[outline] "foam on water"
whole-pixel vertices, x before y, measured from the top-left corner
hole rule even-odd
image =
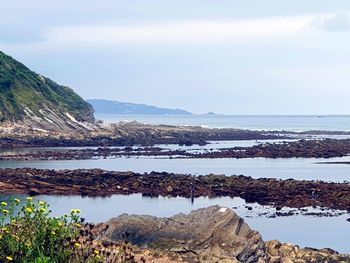
[[[165,116],[157,115],[131,115],[126,117],[125,115],[110,115],[106,114],[102,115],[97,114],[95,118],[103,120],[108,123],[122,121],[126,118],[129,120],[150,124],[184,125],[191,126],[196,126],[212,128],[234,128],[256,130],[281,130],[302,132],[310,130],[339,131],[350,131],[350,115],[345,115],[323,116],[321,119],[320,116],[282,116],[278,115],[274,116],[241,116],[217,115],[213,116],[205,115],[188,115],[184,116],[178,115]]]

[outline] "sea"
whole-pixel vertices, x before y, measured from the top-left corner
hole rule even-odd
[[[292,215],[280,217],[275,215],[274,208],[257,204],[247,204],[243,199],[226,197],[216,198],[199,197],[193,200],[177,197],[161,197],[155,198],[145,197],[140,194],[131,195],[115,195],[108,197],[54,196],[50,195],[36,196],[35,199],[46,201],[50,204],[54,215],[61,215],[76,207],[82,210],[82,216],[89,222],[102,222],[124,213],[135,214],[148,214],[162,217],[174,215],[181,212],[186,213],[198,208],[216,205],[233,208],[252,228],[260,232],[265,240],[277,239],[283,242],[293,243],[298,245],[319,248],[329,247],[343,253],[350,253],[348,242],[350,238],[350,214],[346,211],[324,210],[320,208],[305,208],[311,213],[296,213]],[[333,182],[350,182],[350,165],[342,164],[319,164],[326,159],[304,158],[273,159],[263,158],[231,159],[173,159],[149,157],[138,157],[122,158],[97,158],[93,160],[47,161],[0,161],[0,168],[16,168],[27,167],[49,169],[99,168],[109,170],[142,172],[161,171],[198,175],[212,174],[237,175],[244,175],[256,178],[266,177],[270,178],[306,180],[319,180]],[[155,116],[96,115],[96,119],[101,119],[107,123],[124,121],[129,122],[135,121],[150,124],[199,126],[210,128],[234,128],[256,130],[281,130],[299,132],[312,130],[325,131],[350,131],[350,116],[225,116],[219,115]],[[168,149],[184,149],[192,151],[217,150],[228,147],[241,146],[251,146],[265,141],[248,141],[228,141],[224,142],[214,141],[205,146],[194,146],[160,145]],[[59,151],[67,150],[72,148],[28,148],[24,149],[1,149],[0,154],[35,151],[48,149]],[[22,195],[0,195],[0,201],[16,198],[26,198]],[[350,155],[345,157],[328,159],[326,161],[350,161]],[[281,212],[287,212],[291,209],[283,207]],[[320,212],[318,216],[311,212]],[[247,209],[247,205],[254,209]]]
[[[183,126],[197,126],[209,128],[231,128],[255,130],[279,130],[299,132],[312,130],[323,131],[350,131],[350,115],[164,115],[113,115],[97,114],[96,118],[104,121],[107,123],[113,123],[122,121],[127,122],[135,121],[148,124],[182,125]]]

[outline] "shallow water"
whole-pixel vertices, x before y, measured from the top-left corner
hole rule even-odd
[[[297,215],[285,217],[270,218],[266,217],[275,213],[275,208],[263,206],[256,204],[247,204],[253,208],[250,212],[243,199],[224,197],[211,199],[206,197],[195,198],[193,203],[188,199],[179,197],[175,198],[162,197],[156,198],[144,197],[140,194],[127,195],[114,195],[110,197],[99,197],[63,196],[35,196],[34,200],[42,200],[49,203],[54,215],[59,216],[70,212],[70,209],[81,208],[81,216],[90,222],[103,222],[124,213],[135,214],[144,214],[165,217],[171,216],[181,212],[188,213],[192,210],[217,204],[221,206],[232,208],[234,207],[236,212],[249,224],[251,228],[259,231],[262,235],[264,240],[268,240],[277,239],[283,242],[289,242],[303,246],[309,246],[318,248],[331,247],[343,253],[350,253],[348,242],[350,235],[350,223],[346,221],[350,214],[345,214],[335,217],[317,217],[313,216]],[[25,196],[16,196],[0,196],[0,201],[8,200],[18,197],[24,199]],[[308,208],[309,211],[321,211],[313,208]],[[267,216],[258,216],[262,213],[267,213]],[[282,211],[288,211],[291,209],[283,208]]]
[[[291,141],[295,141],[295,139],[279,139],[275,140],[247,140],[225,141],[210,141],[208,144],[200,146],[198,145],[186,146],[182,146],[175,144],[157,144],[152,147],[156,147],[169,150],[185,150],[191,152],[202,152],[210,150],[218,150],[223,148],[242,147],[249,147],[260,144],[267,143],[278,143]],[[96,149],[100,147],[21,147],[19,148],[8,148],[0,149],[0,156],[3,155],[31,154],[39,152],[51,151],[55,151],[64,152],[72,150]],[[114,146],[109,148],[123,149],[126,146]],[[135,149],[143,146],[131,146]]]
[[[254,229],[259,231],[265,240],[277,239],[283,242],[289,242],[303,246],[308,246],[320,248],[330,247],[343,253],[350,253],[348,242],[350,235],[350,223],[345,220],[350,217],[347,213],[336,217],[319,217],[300,215],[284,217],[268,218],[276,211],[272,208],[249,203],[253,208],[252,212],[246,209],[244,199],[226,197],[209,199],[204,197],[196,198],[192,204],[190,200],[183,198],[170,198],[164,197],[154,198],[144,197],[140,194],[126,196],[116,195],[104,198],[100,197],[93,198],[77,196],[38,196],[34,198],[46,201],[51,204],[54,215],[58,216],[68,212],[73,208],[78,208],[82,210],[82,216],[92,222],[101,222],[124,213],[147,214],[158,216],[170,216],[180,212],[187,213],[191,210],[216,204],[227,207],[236,207],[236,212]],[[350,166],[345,164],[315,164],[321,161],[350,161],[350,157],[323,159],[306,158],[274,159],[259,158],[237,159],[172,159],[148,158],[113,158],[89,160],[55,161],[0,161],[0,168],[14,168],[27,167],[47,169],[64,169],[99,168],[109,170],[142,172],[163,171],[190,174],[241,174],[258,178],[265,177],[286,179],[290,178],[299,179],[309,179],[341,182],[350,180]],[[240,146],[251,146],[257,143],[256,141],[228,141],[226,142],[217,142],[204,146],[181,147],[176,145],[162,145],[161,148],[174,149],[186,149],[190,151],[197,151],[216,150],[220,148]],[[29,152],[41,150],[62,150],[77,149],[73,148],[31,148],[0,151],[7,154]],[[0,201],[16,197],[12,196],[0,196]],[[262,213],[267,213],[267,216],[258,216]],[[285,207],[283,211],[289,211]]]
[[[50,161],[0,161],[0,168],[18,168],[27,167],[45,169],[79,169],[83,168],[87,169],[98,168],[107,170],[124,171],[131,171],[140,173],[153,171],[162,172],[172,172],[176,173],[200,175],[210,174],[241,175],[250,176],[254,178],[272,178],[287,179],[292,178],[300,180],[320,180],[337,182],[350,181],[350,165],[344,164],[318,164],[315,162],[326,161],[350,161],[350,157],[345,157],[341,158],[318,159],[312,158],[295,158],[285,159],[281,158],[273,159],[259,158],[237,159],[172,159],[150,158],[114,158],[87,160]]]
[[[199,153],[209,151],[217,151],[221,149],[227,148],[242,147],[251,147],[259,144],[272,143],[279,143],[296,141],[298,139],[277,139],[275,140],[239,140],[217,141],[211,141],[206,145],[201,146],[197,145],[187,146],[181,146],[174,144],[160,144],[154,145],[154,147],[158,147],[163,149],[176,150],[184,150],[188,152],[195,153]]]

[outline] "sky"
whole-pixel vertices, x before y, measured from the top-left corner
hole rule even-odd
[[[215,112],[226,114],[350,114],[350,0],[344,0],[263,0],[175,0],[135,0],[131,1],[109,0],[14,0],[8,1],[0,0],[0,49],[23,63],[36,72],[46,76],[61,84],[71,87],[85,99],[97,98],[149,104],[165,107],[186,109],[195,113]]]

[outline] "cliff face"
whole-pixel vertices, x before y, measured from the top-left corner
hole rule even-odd
[[[58,85],[57,83],[32,71],[22,64],[4,53],[0,52],[0,124],[3,125],[7,123],[14,124],[22,123],[36,129],[53,130],[61,131],[64,130],[74,130],[89,129],[89,125],[93,123],[94,119],[92,106],[86,102],[77,94],[71,89],[65,86]]]

